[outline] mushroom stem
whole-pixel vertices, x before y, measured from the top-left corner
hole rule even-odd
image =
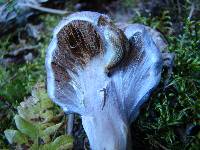
[[[127,143],[132,140],[130,140],[129,132],[129,128],[126,123],[123,122],[119,116],[119,114],[113,114],[112,116],[101,113],[102,114],[97,114],[94,116],[82,116],[82,123],[89,140],[90,146],[92,150],[122,150],[131,149],[130,147],[131,143]]]

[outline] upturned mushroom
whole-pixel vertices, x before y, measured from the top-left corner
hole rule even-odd
[[[81,115],[83,126],[88,137],[91,149],[98,150],[121,150],[130,149],[131,142],[130,141],[129,125],[132,123],[139,113],[140,106],[146,101],[151,93],[159,83],[161,76],[162,64],[161,49],[166,46],[162,38],[159,39],[153,34],[158,32],[143,25],[135,24],[115,25],[107,15],[94,12],[85,11],[72,14],[62,20],[53,32],[53,38],[47,50],[46,59],[47,81],[47,88],[49,97],[67,113],[77,113]]]

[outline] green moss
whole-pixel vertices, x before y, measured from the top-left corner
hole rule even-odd
[[[0,150],[1,148],[5,148],[9,145],[4,141],[6,141],[3,132],[6,128],[12,127],[14,123],[13,116],[14,118],[14,110],[24,98],[30,95],[33,86],[38,82],[44,82],[45,78],[45,70],[44,63],[45,55],[45,51],[48,45],[49,44],[53,29],[58,22],[60,17],[52,15],[44,15],[39,18],[39,19],[43,20],[45,25],[45,29],[43,33],[42,32],[42,37],[38,44],[40,46],[38,50],[40,54],[37,58],[32,61],[34,62],[27,62],[23,64],[17,65],[13,64],[6,67],[2,66],[0,66],[0,100],[4,103],[0,104],[0,114],[4,116],[2,120],[1,119],[0,128],[1,133],[0,136]],[[0,45],[0,59],[6,53],[11,50],[12,50],[11,46],[14,41],[15,41],[18,31],[16,31],[16,32],[8,34],[9,35],[3,36],[0,40],[1,40]],[[7,108],[5,108],[5,106],[7,102],[11,105]]]
[[[121,2],[123,6],[123,7],[128,8],[133,8],[135,5],[136,4],[140,1],[136,0],[121,0]]]
[[[53,29],[60,19],[60,17],[51,15],[46,15],[41,17],[40,17],[44,22],[45,30],[43,34],[42,32],[42,37],[38,44],[40,46],[38,50],[40,54],[37,58],[32,61],[34,62],[26,62],[25,64],[15,65],[9,65],[9,66],[5,68],[0,66],[0,89],[1,87],[0,96],[2,97],[6,100],[13,104],[17,105],[21,100],[30,93],[31,89],[36,82],[44,81],[45,77],[45,70],[44,63],[45,55],[45,51],[50,41],[51,36],[52,32]],[[0,45],[1,52],[0,55],[1,58],[7,51],[11,50],[10,46],[12,45],[9,43],[13,43],[15,37],[17,33],[14,33],[7,36],[3,37],[2,37]]]
[[[150,26],[160,31],[164,34],[167,39],[169,43],[169,51],[176,53],[175,64],[173,70],[173,74],[171,78],[170,82],[167,88],[163,90],[163,86],[164,78],[156,91],[152,95],[150,100],[141,111],[141,114],[137,120],[133,125],[133,127],[136,131],[133,134],[137,135],[136,139],[143,142],[140,143],[148,145],[149,149],[197,149],[200,142],[199,133],[196,133],[193,135],[186,133],[188,126],[196,125],[200,125],[200,104],[200,53],[199,49],[200,41],[200,21],[192,21],[183,18],[183,29],[176,33],[172,27],[172,20],[173,16],[168,11],[164,11],[160,16],[155,16],[143,17],[140,13],[138,17],[134,18],[133,22],[139,22]]]

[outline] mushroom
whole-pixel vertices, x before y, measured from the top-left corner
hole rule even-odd
[[[119,150],[130,149],[131,141],[129,130],[129,125],[132,123],[139,113],[140,106],[146,101],[151,93],[159,83],[161,77],[162,63],[163,65],[160,49],[162,47],[146,26],[142,25],[127,24],[123,26],[116,26],[107,15],[102,14],[95,12],[85,11],[72,14],[62,20],[53,32],[53,38],[47,49],[46,59],[47,81],[47,89],[49,97],[67,113],[77,113],[81,115],[82,120],[82,124],[88,137],[91,149],[98,150]]]

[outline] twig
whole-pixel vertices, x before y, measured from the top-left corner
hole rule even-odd
[[[39,6],[35,5],[27,4],[20,4],[22,5],[26,7],[27,7],[41,11],[54,14],[64,15],[70,12],[67,11],[61,10],[60,10],[49,8]]]
[[[193,2],[191,6],[190,12],[188,18],[188,20],[190,20],[193,14],[195,7],[195,3]]]
[[[154,140],[154,143],[160,147],[161,149],[165,150],[169,150],[169,149],[159,143],[158,141]]]
[[[39,47],[39,45],[35,45],[33,46],[28,46],[17,49],[8,53],[8,55],[11,55],[16,56],[20,54],[22,52],[26,50],[28,51],[29,50],[35,49]]]
[[[73,130],[74,116],[74,114],[70,114],[68,115],[67,128],[67,135],[71,135],[72,137]]]

